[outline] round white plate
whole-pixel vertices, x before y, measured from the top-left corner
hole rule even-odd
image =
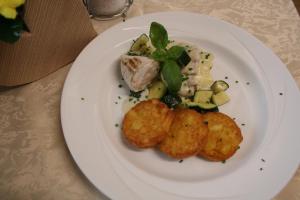
[[[268,49],[260,42],[242,29],[228,23],[207,16],[190,13],[178,12],[167,12],[146,15],[130,19],[111,28],[97,37],[83,50],[74,63],[69,73],[64,86],[61,104],[61,119],[65,139],[72,155],[78,166],[90,181],[100,190],[112,199],[222,199],[269,199],[276,195],[287,183],[299,165],[299,156],[295,155],[300,149],[298,142],[300,138],[300,124],[297,119],[300,112],[300,98],[298,89],[283,63]],[[119,64],[119,56],[127,52],[133,40],[141,34],[149,32],[149,26],[152,21],[157,21],[166,27],[170,38],[188,41],[214,54],[215,58],[212,74],[215,80],[220,79],[226,80],[230,84],[229,94],[232,100],[227,104],[220,107],[220,111],[226,113],[234,118],[242,130],[244,139],[237,153],[225,163],[206,161],[197,157],[188,158],[181,162],[167,158],[155,149],[139,150],[134,149],[123,140],[120,127],[124,113],[122,109],[122,102],[128,93],[128,89],[121,79]]]

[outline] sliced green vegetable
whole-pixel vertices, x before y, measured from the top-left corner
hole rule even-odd
[[[217,106],[217,105],[210,103],[200,103],[190,102],[192,103],[187,103],[188,107],[191,109],[195,110],[200,113],[213,112],[218,112],[219,110]]]
[[[132,45],[129,52],[127,53],[130,55],[142,55],[149,56],[151,53],[151,48],[149,44],[148,46],[149,37],[145,34],[143,34],[137,38]]]
[[[212,100],[216,105],[220,106],[230,101],[230,99],[228,95],[223,91],[220,92],[216,94],[212,95]]]
[[[176,59],[177,64],[181,67],[183,67],[187,65],[191,60],[190,56],[189,56],[185,50],[184,50],[180,56]]]
[[[223,91],[226,91],[229,87],[228,83],[224,82],[226,81],[220,80],[218,80],[214,82],[211,86],[211,90],[216,94]]]
[[[180,104],[181,103],[181,99],[178,95],[174,94],[171,94],[169,93],[165,95],[161,98],[161,101],[167,105],[168,107],[173,108]]]
[[[193,101],[197,103],[200,102],[205,103],[209,103],[211,100],[212,94],[213,96],[213,91],[209,90],[200,90],[196,92],[194,98],[194,100]]]
[[[162,77],[167,86],[168,89],[170,93],[176,94],[178,92],[181,87],[182,83],[182,75],[179,67],[174,60],[166,60],[163,64],[161,72],[162,73]]]
[[[168,34],[165,28],[160,24],[156,22],[152,22],[150,27],[150,31],[149,35],[151,40],[151,42],[155,48],[162,49],[166,48],[167,45],[169,40],[168,39]]]
[[[198,102],[191,102],[186,104],[190,107],[198,107],[202,109],[207,110],[213,109],[217,107],[217,105],[212,103]]]
[[[190,99],[186,97],[180,97],[181,99],[181,103],[176,107],[183,108],[188,108],[188,105],[187,104],[191,102],[191,99]]]
[[[149,93],[148,97],[149,99],[153,99],[155,98],[159,99],[166,93],[167,89],[167,88],[163,82],[159,80],[156,80],[158,81],[153,82],[149,88]]]

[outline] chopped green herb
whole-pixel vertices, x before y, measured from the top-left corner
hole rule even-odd
[[[130,102],[134,99],[131,98],[129,98],[129,102]]]
[[[228,79],[227,75],[226,77],[225,75],[225,79]]]
[[[134,105],[136,102],[137,101],[133,101]]]
[[[205,59],[208,59],[210,55],[211,54],[207,54],[205,57]]]
[[[118,96],[118,99],[121,99],[121,96]]]
[[[189,53],[192,51],[189,49],[186,51]]]
[[[179,163],[182,163],[183,161],[184,160],[179,160]]]
[[[266,161],[262,158],[261,161],[264,162]]]
[[[245,124],[243,123],[240,125],[245,126]]]
[[[145,98],[148,99],[148,95],[146,95]]]
[[[222,163],[225,164],[226,162],[226,160],[223,160]]]
[[[193,70],[193,68],[188,68],[189,71]]]
[[[240,149],[240,146],[238,146],[237,149]]]
[[[204,62],[202,59],[201,63],[203,64]]]
[[[115,104],[118,104],[118,102],[115,102]]]
[[[283,93],[279,93],[279,95],[283,95]]]
[[[115,127],[119,127],[119,123],[118,125],[116,122]]]
[[[121,84],[119,84],[118,87],[121,88],[124,86]]]
[[[258,169],[261,171],[263,171],[263,168]]]
[[[236,83],[240,82],[236,80],[235,83]]]
[[[246,82],[247,85],[250,85],[250,82]]]
[[[81,100],[84,100],[83,96],[82,98],[81,96]]]
[[[141,94],[142,91],[136,92],[135,92],[131,90],[130,91],[129,97],[130,96],[137,98],[140,98]]]
[[[234,120],[237,118],[232,118]]]
[[[182,81],[185,81],[189,79],[189,77],[185,76],[183,76],[182,79]]]

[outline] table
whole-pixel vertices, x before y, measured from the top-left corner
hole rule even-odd
[[[53,199],[76,200],[104,200],[108,199],[87,180],[73,161],[64,139],[60,122],[60,99],[64,81],[71,66],[71,63],[44,78],[27,85],[11,88],[0,88],[0,199],[17,200],[31,199],[48,200]],[[158,11],[190,11],[209,15],[229,22],[243,28],[255,36],[275,52],[286,65],[300,87],[300,18],[291,0],[266,0],[262,1],[242,0],[164,0],[135,0],[133,5],[128,14],[128,18]],[[300,199],[300,168],[288,184],[273,200],[293,200]],[[111,26],[122,21],[120,18],[109,21],[92,21],[96,31],[100,33]]]

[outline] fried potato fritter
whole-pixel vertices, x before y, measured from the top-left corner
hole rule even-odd
[[[126,113],[124,118],[122,127],[125,138],[132,144],[137,147],[142,148],[146,148],[155,146],[159,143],[166,137],[173,119],[174,115],[173,111],[168,108],[165,104],[156,99],[150,99],[152,100],[143,101],[139,103]]]
[[[203,116],[199,113],[193,110],[189,109],[177,109],[173,112],[175,113],[175,117],[170,128],[168,135],[162,142],[159,146],[160,150],[172,158],[181,159],[197,154],[206,141],[208,133],[208,129],[207,125],[203,121]]]
[[[207,141],[202,150],[201,149],[199,155],[209,160],[214,161],[223,161],[229,158],[235,153],[243,139],[240,128],[237,125],[230,117],[225,114],[218,112],[211,112],[204,114],[204,119],[208,126],[209,131]]]

